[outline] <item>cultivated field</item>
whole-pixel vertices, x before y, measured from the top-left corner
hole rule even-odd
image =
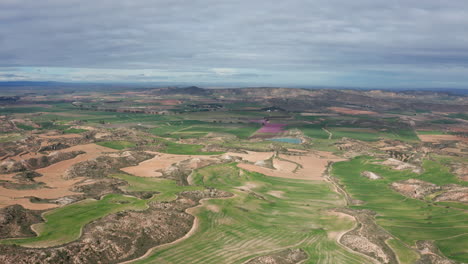
[[[324,183],[267,177],[260,174],[243,171],[237,168],[235,164],[211,166],[198,170],[194,180],[198,185],[215,187],[233,192],[236,196],[232,198],[206,201],[195,213],[200,219],[198,228],[192,236],[174,245],[163,246],[155,249],[149,256],[134,263],[241,263],[255,256],[264,255],[288,248],[303,248],[310,257],[305,263],[372,263],[364,258],[350,253],[329,236],[349,229],[353,226],[353,222],[346,218],[338,217],[328,213],[329,209],[343,204],[343,199],[331,190],[328,185]],[[280,199],[277,195],[267,194],[272,191],[282,194]]]
[[[404,91],[387,94],[383,91],[267,88],[203,89],[199,87],[127,89],[116,87],[101,89],[33,89],[25,87],[0,93],[0,263],[255,263],[266,264],[282,258],[283,264],[320,263],[450,264],[468,262],[468,207],[467,120],[468,104],[467,97],[441,93]]]

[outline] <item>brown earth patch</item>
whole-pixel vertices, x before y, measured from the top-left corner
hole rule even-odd
[[[437,143],[443,141],[459,141],[468,142],[468,138],[461,137],[454,135],[424,135],[418,134],[419,139],[424,142],[428,142]]]
[[[163,105],[166,105],[170,106],[174,105],[178,105],[182,103],[180,100],[160,100],[159,103]]]
[[[68,148],[69,151],[77,151],[79,150],[87,152],[71,159],[58,162],[47,167],[35,170],[42,175],[39,180],[44,183],[48,187],[34,190],[17,190],[0,187],[0,207],[4,207],[15,204],[21,205],[27,209],[38,210],[50,209],[58,206],[57,204],[35,203],[30,202],[29,197],[37,197],[43,199],[55,199],[66,196],[80,194],[69,190],[73,188],[71,187],[85,178],[64,179],[64,176],[70,167],[80,162],[96,158],[106,152],[115,152],[116,150],[93,144],[88,144],[84,145],[79,145]]]
[[[294,152],[303,153],[307,153],[308,151],[307,150],[293,149],[286,149],[290,152]]]
[[[224,155],[227,155],[233,157],[241,157],[243,160],[254,163],[257,162],[269,159],[274,155],[274,152],[261,152],[247,151],[247,153],[241,153],[229,152]]]
[[[264,174],[269,176],[296,179],[309,180],[323,180],[322,176],[329,162],[341,161],[344,160],[335,156],[329,152],[319,152],[315,153],[310,153],[301,156],[297,155],[285,155],[281,154],[277,157],[273,159],[273,163],[274,169],[259,166],[251,164],[241,163],[237,164],[239,168]]]
[[[441,188],[434,184],[420,180],[414,179],[410,179],[402,181],[391,183],[391,187],[396,191],[407,197],[418,199],[422,199],[429,194],[441,190]]]
[[[374,115],[379,114],[373,111],[359,110],[349,108],[341,107],[328,107],[329,110],[340,113],[344,114],[355,115]]]
[[[189,160],[188,167],[192,169],[195,169],[203,165],[205,161],[210,160],[210,161],[215,159],[211,157],[203,155],[181,155],[169,154],[157,152],[147,152],[156,155],[154,158],[144,161],[135,166],[123,168],[121,170],[130,174],[141,177],[161,177],[164,171],[170,168],[174,164],[178,163],[182,161]]]
[[[303,116],[337,116],[337,114],[329,113],[310,113],[304,112],[300,114]]]

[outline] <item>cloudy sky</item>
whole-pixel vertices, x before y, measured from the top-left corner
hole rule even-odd
[[[0,81],[29,80],[127,82],[147,82],[206,83],[214,86],[223,84],[293,86],[406,87],[441,87],[468,88],[468,0],[290,0],[286,1],[262,0],[0,0]]]

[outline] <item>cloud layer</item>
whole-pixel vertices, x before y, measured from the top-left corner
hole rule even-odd
[[[120,81],[173,81],[258,83],[284,85],[392,86],[464,87],[468,82],[468,2],[463,0],[444,1],[428,0],[383,1],[379,0],[297,0],[283,1],[155,0],[40,0],[1,0],[0,5],[0,80],[24,77],[34,79]]]

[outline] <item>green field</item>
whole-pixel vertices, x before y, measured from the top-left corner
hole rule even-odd
[[[203,145],[193,144],[184,144],[178,143],[168,140],[160,139],[160,140],[164,145],[164,146],[160,151],[164,153],[172,154],[187,155],[211,155],[222,154],[222,152],[204,152],[202,151]]]
[[[71,128],[67,129],[63,131],[65,134],[76,133],[82,133],[88,131],[85,129],[84,129]]]
[[[150,200],[161,201],[170,201],[175,199],[177,193],[184,191],[195,190],[200,190],[204,187],[196,186],[183,186],[177,185],[175,181],[166,179],[156,178],[148,178],[140,177],[124,174],[115,174],[110,176],[120,179],[125,180],[130,185],[125,189],[130,192],[135,191],[146,191],[159,192]]]
[[[39,232],[39,236],[29,238],[0,240],[1,244],[15,244],[30,247],[47,247],[59,245],[78,239],[81,234],[81,231],[84,225],[92,221],[112,213],[129,209],[138,210],[143,210],[147,208],[146,201],[133,197],[116,194],[110,194],[105,196],[100,200],[86,200],[63,207],[55,209],[44,214],[45,223],[38,224],[35,229]]]
[[[121,150],[128,148],[131,148],[136,146],[135,143],[127,141],[106,141],[102,142],[97,142],[98,145],[114,149]]]
[[[176,121],[160,123],[157,127],[150,130],[150,132],[158,136],[174,138],[196,138],[204,136],[210,133],[219,133],[230,134],[242,139],[245,139],[252,135],[255,131],[259,129],[259,124],[236,124],[214,123],[204,122],[192,120],[185,120],[183,121]]]
[[[418,130],[417,133],[421,135],[440,135],[447,134],[444,131],[436,130]]]
[[[197,171],[194,178],[195,183],[206,186],[214,187],[234,193],[236,197],[224,199],[213,199],[206,201],[205,205],[196,212],[201,221],[198,230],[190,237],[174,245],[163,246],[154,251],[150,256],[135,263],[241,263],[253,257],[268,254],[286,248],[302,248],[308,253],[309,259],[304,263],[369,263],[366,259],[351,253],[337,244],[334,239],[328,237],[329,232],[339,232],[352,228],[353,223],[346,219],[341,219],[327,213],[328,209],[344,205],[343,198],[331,190],[328,184],[321,182],[293,180],[269,177],[259,174],[239,170],[235,164],[224,164],[206,167]],[[241,191],[235,187],[250,186],[251,192]],[[280,198],[272,195],[271,190],[281,194]]]
[[[380,165],[372,164],[370,158],[360,157],[352,160],[336,163],[333,167],[332,174],[339,179],[353,198],[364,201],[364,205],[352,206],[353,208],[368,209],[375,211],[379,215],[375,218],[379,224],[404,243],[406,247],[414,247],[416,240],[433,240],[445,256],[463,262],[468,262],[468,249],[465,235],[468,231],[468,212],[451,207],[447,208],[444,204],[438,204],[431,201],[422,201],[404,197],[390,188],[389,183],[410,178],[414,178],[434,183],[440,185],[455,183],[466,185],[466,182],[462,182],[449,172],[446,167],[437,162],[428,160],[424,162],[424,173],[419,175],[406,171],[397,171]],[[384,178],[380,180],[370,180],[360,175],[361,171],[373,171]]]

